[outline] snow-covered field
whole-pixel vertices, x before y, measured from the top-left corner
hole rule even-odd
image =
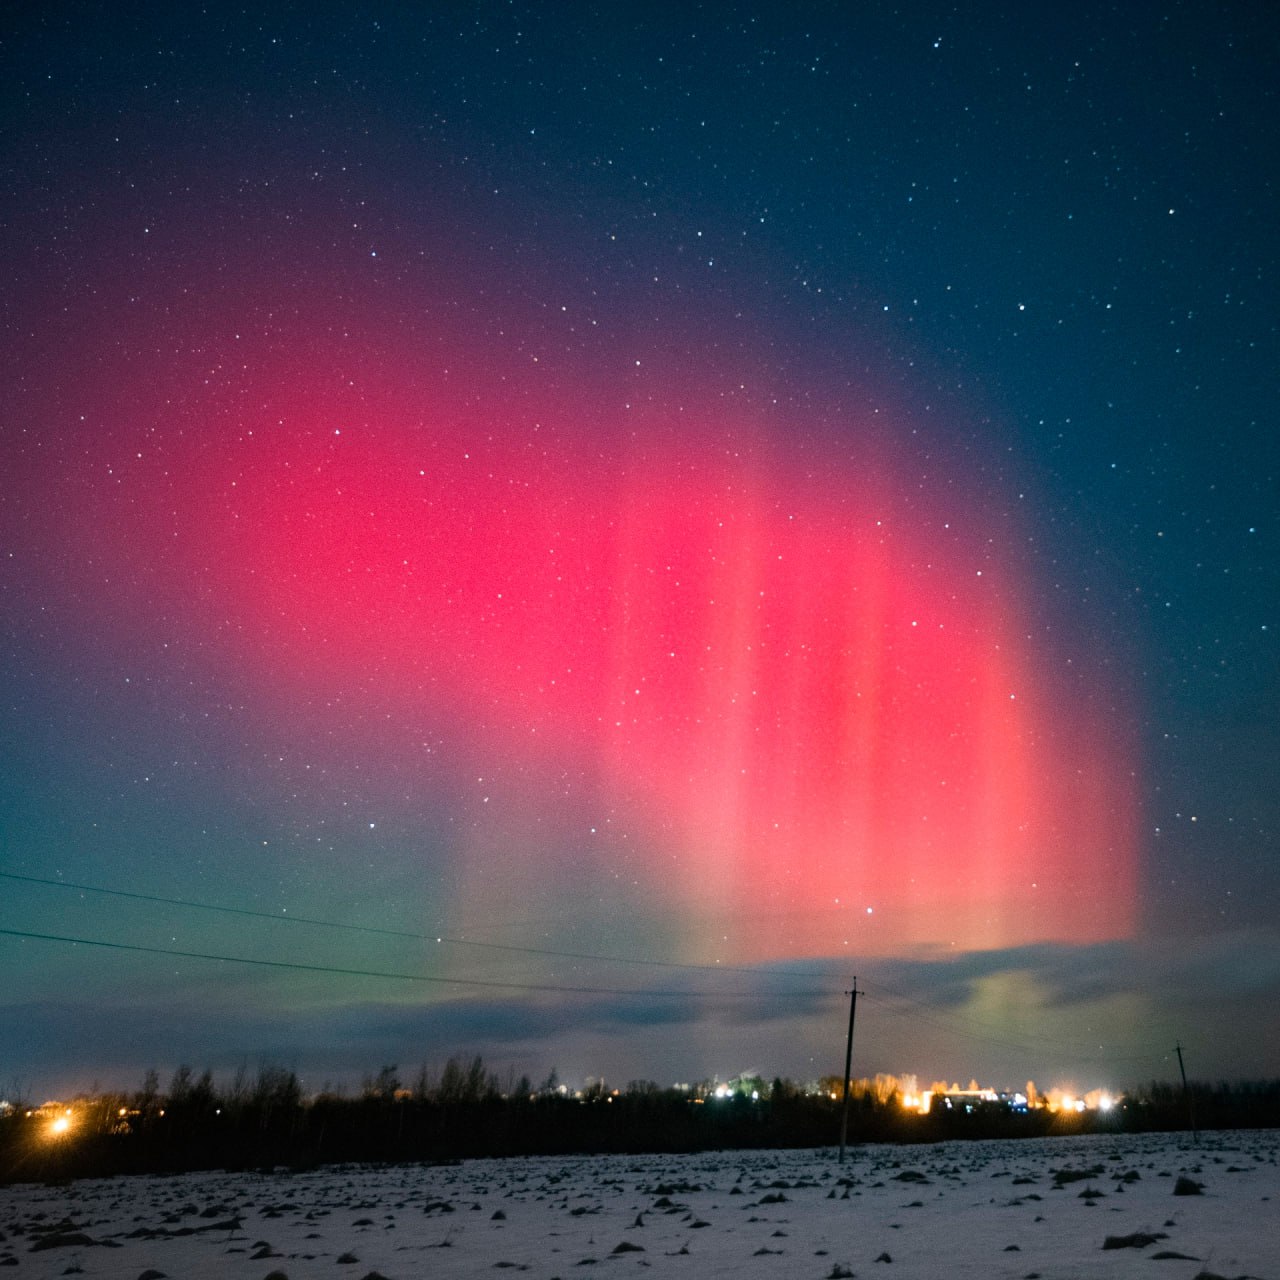
[[[695,1156],[590,1157],[471,1161],[455,1166],[333,1167],[307,1173],[209,1174],[86,1181],[59,1188],[29,1185],[0,1189],[0,1261],[19,1280],[80,1274],[108,1280],[326,1278],[491,1277],[509,1270],[536,1276],[768,1280],[846,1276],[1066,1280],[1134,1276],[1186,1280],[1203,1273],[1280,1280],[1280,1132],[1255,1131],[1203,1135],[1198,1147],[1182,1134],[851,1148],[842,1167],[832,1151],[713,1152]],[[1180,1177],[1201,1186],[1201,1194],[1174,1194]]]

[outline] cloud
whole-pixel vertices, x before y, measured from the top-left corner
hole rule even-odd
[[[748,1059],[801,1079],[839,1068],[848,961],[843,957],[777,966],[750,973],[664,977],[661,985],[628,993],[485,994],[419,1002],[405,997],[315,1003],[269,1012],[226,992],[201,1002],[120,995],[111,1000],[14,1001],[0,1008],[4,1026],[22,1029],[20,1055],[13,1037],[0,1068],[0,1085],[22,1077],[53,1093],[101,1084],[133,1088],[148,1066],[165,1075],[182,1062],[223,1074],[269,1061],[297,1069],[311,1087],[327,1079],[355,1082],[384,1062],[438,1064],[454,1054],[474,1054],[536,1074],[557,1061],[589,1074],[605,1061],[614,1075],[709,1075]],[[1159,938],[1085,945],[1047,944],[957,954],[882,958],[864,965],[857,981],[871,999],[859,1022],[858,1054],[865,1068],[1015,1076],[1069,1067],[1131,1079],[1169,1072],[1168,1055],[1176,1041],[1188,1046],[1195,1071],[1210,1079],[1271,1073],[1280,1044],[1280,930],[1254,930],[1192,938]]]
[[[982,981],[1004,975],[1026,975],[1035,980],[1045,1008],[1059,1009],[1137,993],[1150,997],[1215,1001],[1253,998],[1280,988],[1280,932],[1255,930],[1193,938],[1116,941],[1084,945],[1040,944],[938,957],[885,959],[867,967],[866,986],[942,1010],[956,1009],[972,999]]]

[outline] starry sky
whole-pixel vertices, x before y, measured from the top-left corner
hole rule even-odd
[[[1202,1078],[1274,1076],[1280,1044],[1280,602],[1275,81],[1280,16],[1262,3],[907,4],[392,5],[22,6],[1,27],[0,457],[0,1093],[136,1083],[145,1068],[289,1065],[312,1087],[477,1052],[501,1072],[666,1082],[753,1071],[805,1079],[840,1071],[850,982],[861,990],[854,1071],[1091,1087],[1174,1077],[1176,1042]]]

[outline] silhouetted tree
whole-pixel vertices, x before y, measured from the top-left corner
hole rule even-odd
[[[389,1101],[393,1101],[401,1086],[397,1064],[382,1066],[377,1076],[372,1078],[366,1077],[363,1088],[364,1097]]]
[[[272,1127],[291,1124],[302,1104],[301,1084],[293,1071],[273,1064],[263,1064],[258,1071],[250,1099],[250,1106],[256,1113],[259,1127],[265,1131]]]

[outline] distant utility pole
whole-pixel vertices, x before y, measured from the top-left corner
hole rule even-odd
[[[850,993],[850,1006],[845,1061],[839,1157],[839,1163],[844,1163],[847,1140],[849,1103],[850,1099],[850,1082],[853,1036],[856,1011],[857,988],[855,976]]]
[[[1179,1043],[1174,1046],[1178,1058],[1184,1094],[1188,1107],[1190,1122],[1194,1140],[1198,1143],[1198,1131],[1195,1118],[1194,1099],[1189,1089],[1183,1060],[1182,1047]]]

